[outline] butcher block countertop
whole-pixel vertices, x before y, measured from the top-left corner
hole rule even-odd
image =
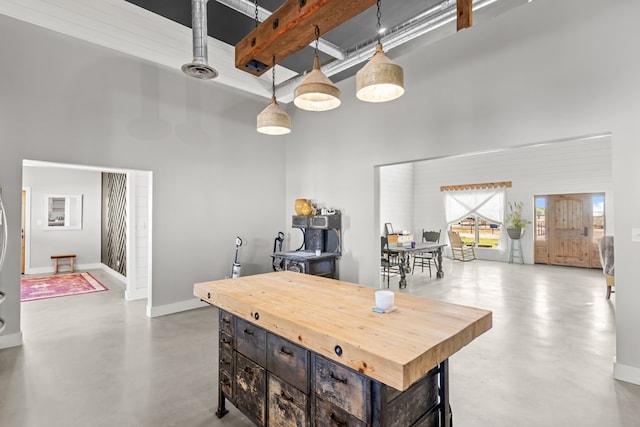
[[[433,368],[492,327],[492,312],[482,309],[448,303],[397,292],[395,294],[395,311],[383,314],[373,312],[375,289],[342,281],[286,271],[194,284],[194,294],[205,301],[319,354],[351,368],[393,388],[403,391]]]

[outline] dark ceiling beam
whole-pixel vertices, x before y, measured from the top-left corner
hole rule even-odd
[[[272,67],[272,58],[275,54],[275,62],[278,63],[291,54],[304,48],[315,39],[315,24],[319,27],[321,35],[354,17],[375,4],[377,0],[287,0],[284,4],[240,41],[235,45],[235,64],[237,68],[257,76],[261,75]]]
[[[471,27],[473,23],[473,19],[472,0],[457,0],[457,31],[467,28]]]

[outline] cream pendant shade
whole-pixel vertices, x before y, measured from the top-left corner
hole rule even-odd
[[[291,133],[291,117],[277,104],[275,96],[273,96],[270,103],[257,117],[257,131],[264,134],[271,135],[281,135]]]
[[[389,60],[384,53],[380,42],[376,47],[376,52],[366,65],[356,73],[356,95],[358,99],[368,102],[384,102],[393,100],[401,96],[404,92],[404,84],[403,69]]]
[[[294,104],[299,108],[309,111],[327,111],[336,108],[341,104],[340,95],[340,91],[320,69],[319,58],[316,54],[312,71],[307,75],[299,86],[294,90]]]

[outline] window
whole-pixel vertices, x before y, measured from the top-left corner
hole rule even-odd
[[[490,221],[480,216],[473,214],[456,223],[450,223],[450,230],[459,233],[463,242],[477,247],[492,248],[496,248],[500,247],[500,240],[502,225]]]
[[[535,239],[538,241],[546,241],[546,196],[535,196]]]
[[[504,215],[504,189],[500,186],[486,188],[487,184],[477,184],[478,187],[484,185],[483,189],[475,187],[469,190],[445,189],[444,193],[445,214],[446,220],[451,230],[459,233],[462,240],[466,243],[470,243],[477,247],[498,248],[500,244],[500,239]]]
[[[604,194],[593,194],[592,197],[592,206],[593,224],[593,228],[592,237],[593,243],[597,244],[602,238],[605,234],[605,224],[604,217],[605,219],[604,204]]]

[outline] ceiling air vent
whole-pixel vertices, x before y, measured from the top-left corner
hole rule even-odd
[[[218,76],[218,72],[208,64],[207,41],[207,4],[209,0],[192,0],[192,21],[193,43],[193,62],[185,64],[181,67],[183,72],[188,75],[200,79],[212,79]]]

